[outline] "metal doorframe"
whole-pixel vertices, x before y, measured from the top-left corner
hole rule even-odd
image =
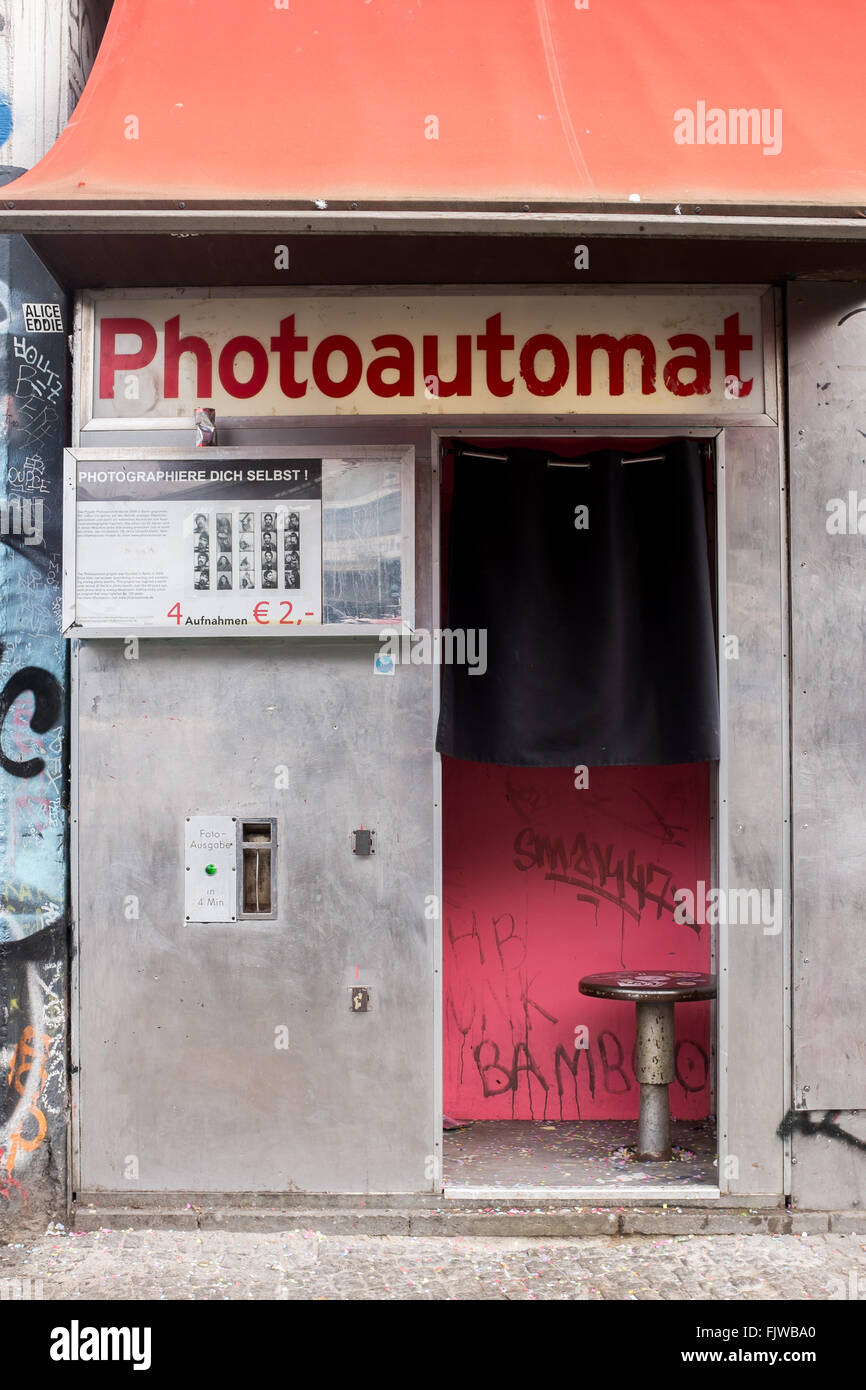
[[[630,416],[628,427],[570,428],[541,424],[537,428],[483,429],[476,427],[431,429],[430,453],[433,481],[432,514],[432,612],[434,629],[441,627],[441,460],[445,440],[485,441],[491,439],[668,438],[672,435],[714,441],[716,497],[714,577],[718,638],[725,632],[726,602],[724,451],[725,429],[734,427],[730,422],[713,427],[670,426],[659,429],[657,417],[651,424],[640,428]],[[714,1090],[719,1102],[717,1115],[718,1195],[726,1194],[728,1187],[724,1173],[722,1137],[727,1134],[727,1069],[721,1064],[727,1056],[728,1023],[727,942],[721,927],[711,936],[711,958],[718,972],[718,998],[711,1007],[715,1010],[715,1027],[711,1027],[711,1054],[715,1059],[711,1077],[711,1098]],[[434,994],[434,1102],[441,1116],[444,1098],[443,960],[442,757],[434,748],[434,839],[435,891],[439,905],[434,969],[439,983]],[[720,756],[718,766],[711,771],[710,796],[710,863],[717,871],[716,886],[728,893],[727,814],[727,702],[721,655],[717,642],[720,713]],[[434,745],[441,700],[440,684],[434,681],[432,734]],[[694,1187],[695,1198],[715,1198],[714,1188]],[[651,1187],[640,1195],[652,1196],[671,1190]],[[441,1177],[437,1192],[444,1193],[441,1157],[436,1168]],[[496,1191],[506,1196],[512,1189],[502,1188]],[[684,1200],[683,1192],[675,1200]]]
[[[632,417],[619,429],[608,418],[603,426],[583,419],[577,427],[552,424],[547,416],[537,423],[517,422],[510,428],[492,428],[476,420],[469,426],[438,420],[430,431],[432,488],[431,505],[431,610],[434,626],[441,626],[440,569],[441,522],[440,501],[442,440],[456,439],[585,438],[686,437],[716,440],[716,595],[719,633],[726,632],[725,610],[727,565],[725,534],[724,444],[727,429],[739,429],[739,421],[696,426],[655,417],[642,425]],[[70,672],[70,904],[72,953],[70,965],[70,1092],[72,1107],[68,1144],[69,1164],[68,1202],[80,1185],[80,936],[79,913],[79,642],[72,641]],[[433,1190],[442,1192],[441,1123],[443,1088],[442,948],[443,944],[441,757],[433,751],[434,824],[433,839],[434,892],[439,913],[434,920],[434,1003],[432,1024],[434,1031],[433,1076],[435,1154]],[[720,1160],[718,1182],[722,1193],[729,1187],[724,1172],[728,1077],[725,1063],[728,1039],[727,943],[721,932],[715,944],[720,982],[716,1030]],[[717,857],[717,886],[728,889],[727,771],[727,691],[720,656],[721,755],[716,776],[717,822],[709,845]],[[782,570],[780,574],[785,620],[788,616],[784,417],[778,422],[780,463]],[[390,436],[407,426],[406,419],[370,420],[352,420],[352,426],[379,427]],[[348,423],[324,418],[315,423],[323,433]],[[439,711],[439,687],[433,682],[433,734]],[[783,709],[782,738],[788,760],[788,708]],[[413,432],[432,423],[417,416],[412,419]],[[788,882],[784,886],[786,924],[790,907]],[[789,1090],[790,1050],[785,1052],[786,1084]],[[790,1162],[787,1151],[785,1190],[789,1190]],[[786,799],[784,814],[788,831],[790,808]],[[784,656],[789,651],[786,631]],[[790,942],[784,945],[790,961]]]
[[[79,794],[80,786],[79,731],[80,699],[78,666],[80,643],[78,639],[70,639],[70,726],[69,730],[70,772],[69,804],[70,940],[69,984],[70,1120],[67,1149],[69,1179],[67,1183],[66,1204],[67,1216],[71,1212],[80,1181],[81,1141],[80,1120],[80,1071],[81,1049],[80,1024],[80,985],[79,842]]]

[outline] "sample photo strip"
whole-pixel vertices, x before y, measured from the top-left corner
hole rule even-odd
[[[217,558],[216,562],[217,590],[230,590],[234,587],[233,582],[233,519],[231,513],[217,513],[216,521]]]
[[[286,517],[284,535],[284,581],[286,589],[298,589],[300,585],[300,519],[297,511],[289,511]]]
[[[210,589],[210,532],[208,515],[204,513],[197,513],[194,520],[193,561],[194,566],[193,581],[195,589]]]
[[[276,514],[273,510],[262,511],[260,516],[261,534],[261,584],[263,589],[274,589],[278,588],[277,555],[277,525]]]

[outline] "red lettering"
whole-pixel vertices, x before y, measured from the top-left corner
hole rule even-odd
[[[280,387],[284,395],[290,398],[300,398],[306,394],[308,384],[306,379],[300,382],[295,378],[295,357],[297,352],[306,352],[308,345],[308,337],[295,335],[295,315],[293,314],[281,319],[279,335],[271,338],[270,349],[279,355],[279,375]]]
[[[477,347],[486,354],[486,380],[488,389],[493,396],[501,397],[512,395],[514,387],[514,379],[504,380],[501,373],[501,356],[503,351],[513,350],[515,341],[513,335],[503,335],[501,331],[501,312],[487,318],[485,322],[485,333],[477,336]]]
[[[656,367],[655,350],[652,341],[643,334],[628,334],[619,339],[607,334],[591,335],[578,335],[576,339],[577,357],[577,395],[590,395],[592,391],[592,355],[597,350],[605,350],[608,354],[609,394],[615,396],[624,394],[624,361],[626,352],[633,350],[641,353],[641,394],[648,395],[655,392]]]
[[[100,324],[100,384],[99,393],[101,399],[114,399],[114,381],[116,372],[138,370],[149,364],[155,356],[157,348],[157,333],[150,323],[140,318],[104,318]],[[123,354],[116,351],[116,338],[122,335],[136,335],[140,340],[141,346],[137,352]]]
[[[706,339],[699,335],[691,334],[679,334],[668,339],[669,346],[674,349],[684,347],[692,350],[693,356],[680,355],[671,358],[665,366],[663,375],[665,387],[673,394],[680,397],[709,393],[711,389],[711,359],[709,345]],[[695,372],[694,378],[690,381],[681,381],[679,374],[683,369]]]
[[[258,340],[246,335],[242,335],[229,340],[221,350],[218,363],[218,372],[220,383],[228,394],[238,398],[245,399],[260,393],[266,383],[268,375],[268,361],[264,347]],[[239,381],[235,371],[236,357],[241,353],[247,353],[252,360],[252,369],[248,381]]]
[[[361,353],[356,343],[346,335],[334,334],[327,337],[320,342],[314,351],[312,369],[315,385],[324,395],[334,398],[345,397],[355,390],[360,383],[363,371],[363,363]],[[329,357],[336,352],[342,353],[346,360],[346,373],[341,381],[336,381],[329,375]]]
[[[177,398],[179,394],[179,358],[185,352],[193,352],[197,364],[196,393],[197,398],[209,398],[212,394],[212,359],[209,346],[203,338],[196,336],[180,337],[180,317],[178,315],[166,321],[164,340],[164,389],[163,393],[166,398]]]
[[[738,396],[750,395],[754,379],[742,380],[741,373],[740,353],[751,349],[753,345],[753,335],[741,335],[739,331],[739,312],[724,318],[724,333],[715,337],[715,348],[724,353],[724,377],[734,376],[739,383]]]
[[[564,344],[555,336],[543,333],[531,336],[521,349],[519,359],[521,376],[525,381],[529,391],[535,396],[550,396],[561,390],[567,379],[569,371],[569,356]],[[549,352],[553,359],[553,368],[550,376],[546,378],[538,377],[536,370],[536,358],[539,352]]]
[[[412,396],[414,392],[415,381],[414,352],[411,342],[404,336],[397,334],[385,334],[372,339],[372,346],[378,353],[381,349],[392,348],[396,350],[396,356],[377,358],[373,360],[367,370],[366,379],[370,390],[379,397]],[[383,374],[387,371],[397,371],[396,381],[385,382]]]
[[[472,386],[471,357],[472,340],[470,335],[457,334],[456,339],[456,355],[455,376],[449,380],[443,379],[439,369],[439,341],[437,335],[424,335],[422,341],[422,373],[425,385],[432,376],[436,384],[432,389],[431,394],[445,397],[458,395],[463,396],[471,396]]]

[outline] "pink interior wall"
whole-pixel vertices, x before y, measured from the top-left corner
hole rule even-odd
[[[708,765],[591,768],[589,789],[577,790],[570,769],[527,769],[475,764],[447,758],[443,762],[444,958],[444,1107],[447,1114],[464,1119],[636,1118],[639,1095],[633,1072],[634,1006],[580,996],[577,983],[585,973],[617,969],[710,969],[710,928],[674,923],[674,889],[709,881]],[[682,1118],[701,1118],[709,1112],[709,1004],[677,1005],[677,1079],[670,1089],[672,1114]],[[575,1050],[575,1028],[587,1026],[589,1048]]]
[[[637,1117],[639,1092],[633,1071],[634,1005],[582,997],[577,988],[582,975],[616,968],[710,970],[710,927],[674,923],[674,891],[710,881],[709,766],[590,768],[588,789],[576,789],[572,770],[492,766],[443,758],[444,1110],[460,1119],[604,1119]],[[710,1112],[710,1004],[696,1003],[676,1006],[677,1078],[669,1090],[675,1118],[702,1118]],[[446,547],[452,471],[447,460],[443,480],[443,551]],[[576,1030],[586,1027],[588,1046],[575,1048]],[[563,447],[572,455],[578,451],[573,440]]]

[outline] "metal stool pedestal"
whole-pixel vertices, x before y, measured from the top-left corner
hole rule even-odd
[[[670,1003],[637,1003],[636,1060],[636,1078],[640,1086],[640,1104],[637,1152],[639,1160],[666,1160],[671,1157],[670,1134],[669,1086],[675,1076],[674,1029],[674,1005]]]
[[[659,972],[637,971],[603,973],[584,977],[579,983],[580,992],[588,996],[630,1001],[636,1004],[636,1049],[635,1074],[640,1087],[637,1156],[639,1160],[664,1161],[671,1159],[669,1087],[675,1078],[675,1040],[674,1003],[713,998],[716,993],[716,977],[688,972]]]

